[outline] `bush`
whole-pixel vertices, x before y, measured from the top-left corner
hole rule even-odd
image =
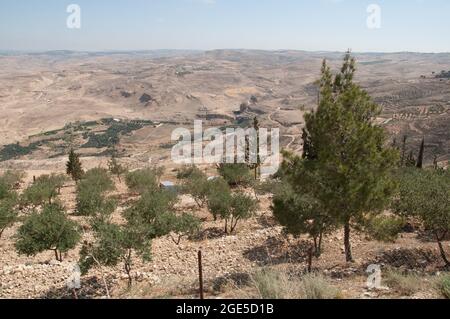
[[[100,168],[94,168],[94,169],[87,171],[77,186],[76,209],[76,214],[80,216],[96,216],[101,218],[110,214],[116,209],[116,203],[114,200],[106,198],[104,194],[105,192],[113,190],[115,186],[113,181],[107,170]]]
[[[84,186],[78,188],[76,200],[76,215],[81,216],[94,216],[98,215],[98,217],[105,216],[109,215],[115,211],[117,205],[115,200],[107,198],[93,186]]]
[[[424,224],[425,228],[431,232],[438,245],[441,257],[447,266],[450,266],[450,261],[447,256],[443,243],[447,235],[450,231],[450,175],[448,171],[437,169],[425,169],[409,168],[400,171],[399,176],[400,184],[398,193],[393,203],[393,207],[395,212],[408,217],[419,217]]]
[[[12,195],[11,197],[0,200],[0,239],[5,229],[9,227],[16,221],[17,217],[17,213],[15,209],[16,201],[16,200]]]
[[[450,274],[445,274],[439,281],[438,286],[440,291],[445,298],[450,299]]]
[[[396,216],[391,216],[379,215],[370,219],[368,223],[368,233],[375,239],[379,241],[386,242],[393,242],[397,239],[399,234],[402,230],[405,223],[404,219]]]
[[[25,172],[16,170],[9,170],[4,173],[4,174],[0,176],[0,183],[4,183],[8,188],[13,189],[19,184],[24,180],[22,179],[26,176]]]
[[[162,174],[162,172],[156,169],[146,168],[148,169],[136,170],[138,171],[129,172],[126,176],[126,183],[129,189],[133,192],[140,194],[150,191],[151,192],[157,190],[159,187],[159,180]]]
[[[28,217],[18,231],[15,246],[19,254],[24,254],[28,256],[33,256],[46,250],[53,250],[57,260],[62,261],[62,253],[66,252],[75,247],[80,239],[79,228],[78,224],[68,219],[61,205],[57,204],[45,205],[40,213],[35,212]]]
[[[239,164],[222,164],[219,168],[219,172],[220,174],[230,186],[234,187],[235,186],[248,186],[253,184],[254,178],[250,169],[245,163],[241,163]]]
[[[183,176],[183,183],[182,188],[184,192],[190,194],[200,208],[206,204],[207,198],[209,191],[209,185],[207,177],[200,169],[195,167],[182,172],[181,172],[180,176]]]
[[[341,294],[339,290],[332,286],[323,276],[316,274],[308,274],[300,278],[290,275],[285,271],[277,271],[265,268],[257,272],[251,276],[253,282],[258,292],[259,298],[266,299],[337,299],[341,298]]]
[[[215,220],[219,218],[225,220],[225,233],[234,232],[239,221],[250,218],[253,215],[257,208],[257,201],[252,198],[252,197],[242,193],[233,194],[225,181],[221,179],[217,179],[209,182],[210,187],[207,199],[208,207]]]
[[[11,197],[14,193],[14,189],[17,185],[17,184],[21,183],[25,175],[24,173],[20,171],[16,171],[8,170],[2,175],[0,175],[0,200]]]
[[[106,169],[100,168],[95,168],[86,172],[78,186],[80,188],[87,187],[91,187],[97,191],[101,193],[114,190],[115,188],[114,182],[111,178],[110,174]]]
[[[57,196],[61,188],[66,180],[66,176],[59,174],[53,174],[51,175],[43,175],[36,178],[35,182],[26,189],[22,195],[22,202],[26,205],[41,205],[47,202],[51,204],[53,198]]]
[[[425,281],[418,276],[413,274],[404,274],[394,269],[390,269],[385,272],[384,279],[387,286],[395,290],[399,293],[406,296],[410,296],[418,292],[422,288]]]

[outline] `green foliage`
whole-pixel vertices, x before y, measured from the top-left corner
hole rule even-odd
[[[199,233],[201,226],[201,220],[194,215],[185,213],[181,215],[172,214],[164,214],[159,221],[160,224],[163,223],[168,231],[172,234],[171,237],[175,244],[179,245],[181,241],[184,237],[194,236]]]
[[[127,172],[127,169],[117,161],[117,158],[113,155],[108,163],[108,168],[111,174],[112,174],[118,177],[120,182],[120,180],[121,176]]]
[[[14,223],[17,219],[17,212],[15,208],[17,201],[15,197],[15,196],[11,195],[10,197],[0,200],[0,239],[5,229],[13,225]]]
[[[15,197],[15,190],[14,190],[19,183],[21,183],[25,175],[23,172],[19,171],[7,170],[4,174],[0,175],[0,200],[6,199],[11,197]]]
[[[80,155],[75,153],[76,152],[72,149],[70,150],[68,162],[66,164],[66,171],[67,175],[71,176],[71,178],[75,181],[77,181],[81,179],[84,173],[80,159]]]
[[[80,240],[79,227],[76,223],[68,219],[61,204],[51,204],[43,207],[40,213],[34,212],[27,218],[19,229],[17,235],[17,240],[15,246],[19,254],[24,254],[28,256],[33,256],[46,250],[54,250],[57,260],[62,261],[61,253],[63,253],[73,249]]]
[[[307,233],[314,241],[316,256],[320,256],[322,249],[322,241],[324,234],[328,233],[336,227],[333,219],[323,208],[320,201],[315,198],[313,192],[295,192],[291,186],[287,183],[283,183],[283,185],[274,196],[272,208],[273,213],[278,222],[284,227],[284,231],[295,236],[299,236]]]
[[[228,214],[231,201],[231,192],[230,188],[228,184],[223,178],[218,178],[208,182],[210,191],[207,197],[207,202],[208,208],[215,220],[224,216],[227,216]]]
[[[438,286],[440,291],[445,298],[450,299],[450,274],[445,274],[439,281]]]
[[[35,142],[31,143],[27,146],[22,146],[18,143],[5,145],[0,151],[0,162],[5,161],[27,155],[38,149],[40,142]]]
[[[344,243],[347,261],[353,261],[350,243],[350,223],[359,223],[367,212],[381,212],[390,201],[396,185],[392,177],[392,171],[398,161],[398,151],[390,147],[386,147],[386,134],[383,128],[375,124],[373,120],[380,114],[381,108],[371,100],[370,96],[359,86],[353,82],[355,70],[355,61],[348,52],[340,72],[334,77],[324,60],[322,70],[322,76],[320,82],[320,103],[317,111],[306,115],[306,128],[304,134],[304,142],[308,144],[308,155],[304,164],[299,160],[293,161],[294,165],[304,166],[311,176],[307,179],[319,181],[311,183],[310,187],[314,189],[314,198],[319,201],[325,213],[330,215],[331,219],[344,226]],[[294,176],[298,170],[295,166],[292,168]],[[298,179],[297,183],[304,183]],[[294,184],[296,179],[291,178]]]
[[[129,189],[133,192],[140,194],[151,191],[156,191],[159,187],[158,183],[162,175],[161,171],[157,169],[146,168],[141,170],[130,172],[126,175],[126,183]]]
[[[245,163],[241,163],[235,164],[223,163],[219,168],[219,173],[231,187],[238,186],[247,186],[251,185],[254,179],[251,171],[249,167]]]
[[[207,177],[208,176],[195,166],[182,169],[179,173],[178,176],[182,177],[183,181],[182,189],[186,193],[190,194],[194,199],[197,204],[201,209],[206,204],[207,198],[209,191],[209,185]]]
[[[80,216],[96,216],[100,218],[106,217],[115,211],[117,205],[115,200],[106,197],[105,192],[113,190],[115,188],[114,183],[106,170],[99,168],[94,168],[94,169],[87,171],[82,180],[77,184],[76,210],[76,214]]]
[[[125,224],[117,225],[105,220],[95,219],[93,224],[95,233],[95,243],[84,243],[80,253],[80,262],[83,273],[86,273],[91,267],[110,266],[114,266],[123,261],[124,269],[128,276],[128,285],[131,286],[132,282],[131,270],[132,266],[132,256],[134,252],[145,261],[149,260],[151,256],[151,243],[153,239],[173,232],[181,236],[189,234],[196,226],[197,220],[191,216],[185,215],[178,217],[174,211],[174,205],[176,202],[176,196],[173,192],[160,190],[145,191],[141,196],[133,205],[123,212],[123,216],[126,222]]]
[[[423,222],[426,228],[431,231],[438,243],[441,255],[446,264],[450,265],[443,247],[442,242],[450,230],[450,175],[448,171],[431,169],[424,169],[410,168],[401,170],[398,175],[400,182],[399,192],[393,203],[393,209],[398,213],[407,216],[419,217]]]
[[[60,174],[52,174],[50,175],[43,175],[36,178],[35,182],[31,185],[23,192],[22,197],[22,203],[26,205],[41,205],[46,202],[51,203],[53,198],[54,198],[59,194],[60,188],[64,186],[64,184],[67,179],[64,175]]]
[[[81,187],[89,186],[94,188],[96,190],[101,193],[114,190],[115,188],[115,184],[107,170],[102,168],[93,168],[85,173],[81,181],[78,186]]]
[[[368,223],[367,228],[368,233],[375,239],[379,241],[386,242],[395,242],[405,223],[404,219],[400,217],[396,216],[377,215],[369,219]]]
[[[79,261],[80,268],[83,274],[86,274],[91,268],[99,266],[113,266],[117,265],[125,254],[125,250],[123,246],[123,232],[121,226],[110,223],[100,223],[94,228],[95,242],[94,244],[86,242],[83,245],[80,251],[80,263]]]
[[[243,193],[239,193],[233,194],[228,185],[223,179],[216,179],[209,182],[210,188],[207,198],[208,207],[215,220],[219,218],[225,220],[225,233],[232,233],[236,228],[239,221],[250,218],[255,212],[257,208],[257,201],[250,196]]]
[[[121,136],[131,133],[142,128],[146,125],[148,125],[148,122],[144,121],[116,122],[109,120],[103,120],[104,124],[108,124],[109,126],[105,132],[99,133],[88,133],[89,141],[82,146],[84,148],[104,148],[113,147],[119,143]]]
[[[146,233],[153,238],[169,234],[171,230],[168,224],[166,215],[174,213],[174,206],[177,200],[176,196],[173,192],[161,190],[151,192],[145,192],[137,202],[128,209],[124,211],[123,215],[129,224]]]

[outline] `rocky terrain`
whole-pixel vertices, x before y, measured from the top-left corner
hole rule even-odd
[[[221,50],[202,52],[163,51],[159,52],[100,53],[52,52],[38,54],[0,55],[0,144],[9,149],[30,148],[1,159],[47,159],[49,152],[48,147],[42,150],[42,135],[57,142],[52,148],[60,150],[49,154],[56,157],[65,150],[72,141],[59,135],[60,144],[52,133],[64,131],[69,123],[90,123],[104,119],[149,121],[157,124],[123,132],[120,142],[124,144],[126,156],[142,154],[161,145],[161,153],[170,146],[170,133],[176,127],[192,127],[194,119],[203,119],[206,126],[222,127],[232,125],[245,125],[247,119],[258,116],[263,127],[281,127],[284,146],[297,150],[301,147],[299,139],[305,111],[314,109],[317,103],[317,87],[315,83],[318,78],[322,59],[328,59],[333,68],[341,63],[342,53],[316,53],[297,51],[245,51]],[[436,156],[438,160],[444,162],[450,159],[449,131],[450,85],[449,79],[435,76],[450,65],[450,54],[430,54],[399,53],[395,54],[355,54],[358,61],[357,81],[385,108],[380,121],[398,141],[405,135],[409,135],[408,149],[417,150],[421,139],[425,136],[427,146],[426,159],[431,163]],[[242,103],[250,104],[243,115],[238,112]],[[87,155],[102,155],[102,150],[91,150],[86,151]],[[257,98],[256,102],[249,102],[252,96]],[[87,143],[86,136],[80,145]],[[89,134],[89,129],[79,132]]]

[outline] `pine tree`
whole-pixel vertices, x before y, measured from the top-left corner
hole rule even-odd
[[[72,149],[70,150],[68,162],[66,164],[66,171],[67,175],[71,176],[72,179],[77,182],[81,179],[84,173],[81,163],[79,154],[76,154],[74,150]]]
[[[416,165],[416,167],[421,169],[423,168],[424,160],[424,154],[425,144],[425,140],[423,137],[421,144],[419,153]]]
[[[342,69],[338,76],[334,77],[325,60],[322,66],[322,76],[320,81],[321,93],[320,104],[316,112],[306,115],[306,130],[308,139],[305,144],[314,146],[315,159],[307,159],[306,167],[311,171],[311,175],[317,176],[320,182],[310,186],[315,188],[315,198],[320,201],[324,211],[332,215],[332,219],[344,226],[344,241],[346,261],[353,261],[350,242],[351,225],[360,221],[366,212],[379,212],[387,205],[395,188],[391,176],[392,171],[398,160],[398,151],[386,146],[386,134],[383,128],[374,124],[373,119],[380,114],[381,108],[371,100],[368,94],[353,82],[355,70],[355,61],[349,51],[345,57]]]

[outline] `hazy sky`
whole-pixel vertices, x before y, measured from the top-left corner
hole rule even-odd
[[[355,51],[397,51],[450,52],[450,1],[445,0],[246,0],[37,0],[0,0],[0,50],[129,50],[152,49],[209,49],[232,48],[265,49],[334,50],[343,51],[350,47]],[[81,29],[67,29],[66,21],[69,15],[66,11],[68,5],[74,3],[81,7]],[[370,4],[377,4],[381,9],[381,29],[370,29],[367,25],[367,9]]]

